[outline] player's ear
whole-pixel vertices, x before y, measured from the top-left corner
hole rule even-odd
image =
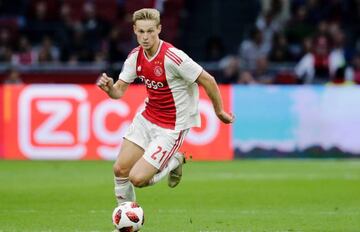
[[[157,27],[159,32],[160,33],[162,29],[162,25],[160,23]]]
[[[133,24],[133,30],[136,35],[136,26],[137,25]]]

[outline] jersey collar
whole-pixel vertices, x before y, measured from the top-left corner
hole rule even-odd
[[[153,55],[149,60],[147,57],[145,53],[145,51],[143,48],[143,54],[145,58],[148,62],[150,62],[156,58],[160,51],[162,46],[163,42],[164,41],[160,40],[160,43],[158,48],[155,54],[154,53],[154,57]]]

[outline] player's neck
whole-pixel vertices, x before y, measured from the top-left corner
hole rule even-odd
[[[159,48],[160,44],[160,38],[154,45],[154,46],[147,50],[144,50],[145,54],[148,59],[150,59],[155,55]]]

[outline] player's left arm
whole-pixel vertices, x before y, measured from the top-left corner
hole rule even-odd
[[[233,114],[231,113],[226,112],[223,107],[223,104],[220,91],[214,77],[204,70],[203,70],[198,77],[196,81],[196,82],[204,88],[207,94],[211,100],[214,108],[214,110],[218,118],[223,122],[227,124],[228,124],[233,122],[235,118]]]

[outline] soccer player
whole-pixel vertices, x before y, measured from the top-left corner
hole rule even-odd
[[[186,135],[191,127],[200,127],[200,117],[198,109],[199,96],[198,85],[203,86],[213,105],[217,117],[223,122],[227,124],[234,122],[234,116],[224,111],[221,96],[215,79],[182,51],[159,38],[159,33],[161,32],[160,15],[156,9],[145,8],[133,13],[133,29],[140,46],[132,50],[125,61],[118,79],[114,84],[113,79],[103,73],[97,84],[110,98],[117,99],[121,98],[130,84],[137,78],[141,79],[146,87],[148,96],[145,109],[137,114],[125,134],[122,146],[114,166],[115,195],[119,204],[125,201],[135,201],[135,194],[134,187],[143,187],[155,184],[168,174],[168,187],[175,187],[180,181],[182,173],[182,165],[185,161],[184,155],[178,151],[182,144]]]

